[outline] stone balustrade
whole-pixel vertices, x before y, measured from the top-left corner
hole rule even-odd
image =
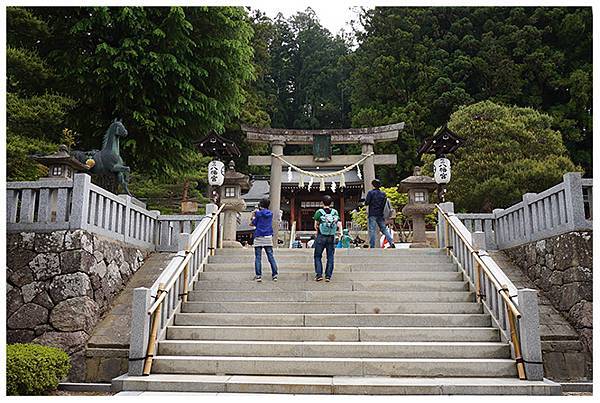
[[[593,188],[592,179],[582,179],[580,173],[565,173],[562,182],[538,194],[532,193],[525,194],[522,201],[505,209],[495,209],[491,214],[460,214],[456,215],[471,232],[480,231],[484,232],[487,246],[491,249],[505,249],[547,238],[553,236],[575,231],[584,231],[592,229],[592,194]]]
[[[127,195],[116,195],[92,183],[88,174],[75,174],[73,180],[42,179],[38,181],[18,182],[7,182],[7,233],[32,232],[48,232],[66,230],[83,230],[152,251],[177,251],[180,233],[191,233],[203,217],[199,215],[160,215],[159,211],[146,209],[144,204]]]

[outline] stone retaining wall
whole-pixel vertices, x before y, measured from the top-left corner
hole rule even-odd
[[[26,232],[7,235],[7,343],[30,342],[60,347],[70,355],[73,368],[69,376],[70,381],[82,381],[85,377],[85,346],[92,329],[130,278],[141,266],[148,252],[80,230],[45,233]]]
[[[591,353],[593,349],[592,335],[593,331],[592,322],[592,296],[593,292],[592,279],[592,231],[587,232],[571,232],[524,245],[504,250],[508,255],[528,276],[550,301],[555,308],[562,314],[577,331],[586,350]]]

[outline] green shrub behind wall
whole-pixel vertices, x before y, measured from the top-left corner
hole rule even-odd
[[[58,348],[44,346],[33,344],[11,344],[7,346],[7,395],[39,395],[56,389],[60,381],[64,379],[69,373],[71,366],[69,357],[65,352]]]

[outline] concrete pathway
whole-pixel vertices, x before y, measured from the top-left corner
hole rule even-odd
[[[154,253],[146,260],[142,266],[133,276],[126,287],[114,301],[111,308],[96,326],[87,344],[86,353],[86,376],[88,381],[99,382],[109,382],[115,377],[126,372],[131,323],[131,302],[133,290],[138,287],[150,287],[162,272],[170,260],[174,257],[176,253]]]

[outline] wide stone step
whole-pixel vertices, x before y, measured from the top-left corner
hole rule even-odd
[[[238,357],[216,356],[158,356],[154,358],[152,373],[189,374],[207,374],[284,375],[328,376],[339,375],[362,376],[393,376],[452,377],[516,377],[515,361],[511,359],[479,359],[475,358],[463,359],[405,358],[331,358],[297,357]]]
[[[183,305],[182,312],[189,313],[202,313],[206,312],[221,313],[278,313],[282,314],[293,313],[375,313],[379,314],[388,313],[459,313],[463,314],[474,313],[482,313],[482,305],[473,302],[433,303],[424,302],[420,303],[334,303],[324,302],[320,303],[310,302],[276,302],[258,302],[188,302]]]
[[[241,314],[223,313],[180,313],[175,316],[175,325],[196,325],[261,326],[358,326],[385,327],[442,327],[446,326],[455,327],[483,327],[491,325],[490,315],[486,314],[251,314],[245,313]]]
[[[336,255],[343,256],[374,257],[405,256],[409,257],[414,256],[447,256],[446,249],[432,248],[426,248],[418,249],[412,248],[402,249],[398,248],[394,249],[387,249],[377,248],[373,249],[365,248],[336,248]],[[314,249],[310,248],[290,249],[292,248],[273,248],[274,256],[301,256],[306,255],[311,257],[314,253]],[[254,248],[237,248],[235,249],[217,249],[216,256],[254,256]]]
[[[162,355],[185,356],[249,356],[272,357],[335,357],[358,358],[510,358],[510,349],[508,343],[492,342],[318,342],[314,341],[302,342],[270,341],[228,341],[214,340],[206,341],[174,340],[166,340],[159,343],[158,353]]]
[[[340,263],[336,262],[334,268],[334,275],[341,272],[345,273],[350,272],[457,272],[457,266],[448,262],[440,263],[383,263],[376,260],[370,263]],[[211,263],[206,265],[204,271],[207,272],[237,272],[254,273],[254,261],[237,262],[226,263]],[[278,270],[282,275],[288,272],[301,272],[314,273],[314,264],[312,262],[296,263],[277,262]],[[262,269],[265,276],[270,274],[270,266],[267,262],[263,262]]]
[[[482,341],[500,341],[499,330],[491,327],[348,327],[315,327],[307,326],[303,327],[265,326],[169,326],[167,330],[167,338],[171,340],[252,340],[275,341],[402,341]]]
[[[258,283],[253,281],[235,282],[205,281],[197,281],[194,285],[194,289],[198,291],[206,290],[245,291],[304,291],[313,290],[330,291],[334,290],[341,291],[368,291],[372,290],[395,291],[411,291],[415,290],[422,291],[467,291],[469,288],[467,282],[461,281],[345,281],[319,282],[308,280],[295,282],[291,281],[280,281],[276,282],[270,281],[269,277],[265,276],[264,282]]]
[[[388,303],[395,302],[412,302],[416,301],[427,302],[474,302],[474,293],[465,291],[439,292],[432,291],[420,292],[360,291],[287,291],[283,292],[273,291],[189,291],[189,301],[222,302],[230,301],[243,302],[261,301],[298,302],[321,302],[328,301],[332,303],[339,302],[379,302],[384,301]]]
[[[435,256],[349,256],[335,255],[334,261],[341,264],[346,263],[367,264],[375,262],[382,264],[393,264],[398,265],[422,263],[450,263],[451,261],[449,257],[443,255]],[[209,257],[209,263],[254,263],[254,256],[216,255]],[[311,264],[315,261],[313,255],[301,255],[297,256],[286,256],[276,257],[277,263],[307,263]],[[263,252],[262,259],[263,263],[268,263],[266,256]],[[325,260],[325,253],[321,259]]]
[[[435,271],[415,272],[409,271],[399,272],[383,271],[343,272],[335,271],[335,281],[437,281],[463,281],[463,274],[456,271]],[[229,271],[225,272],[209,271],[199,273],[199,281],[219,281],[236,282],[252,280],[254,276],[254,270],[250,269],[242,271]],[[287,271],[280,274],[279,281],[296,281],[313,280],[314,276],[314,271],[307,272],[291,272]],[[268,280],[270,276],[270,267],[264,268],[265,279]]]
[[[113,380],[113,386],[116,390],[123,391],[171,392],[263,393],[292,394],[388,395],[561,395],[561,385],[550,381],[522,381],[517,378],[485,378],[393,377],[332,376],[326,377],[298,376],[211,375],[167,374],[151,374],[147,376],[130,376],[126,374]]]

